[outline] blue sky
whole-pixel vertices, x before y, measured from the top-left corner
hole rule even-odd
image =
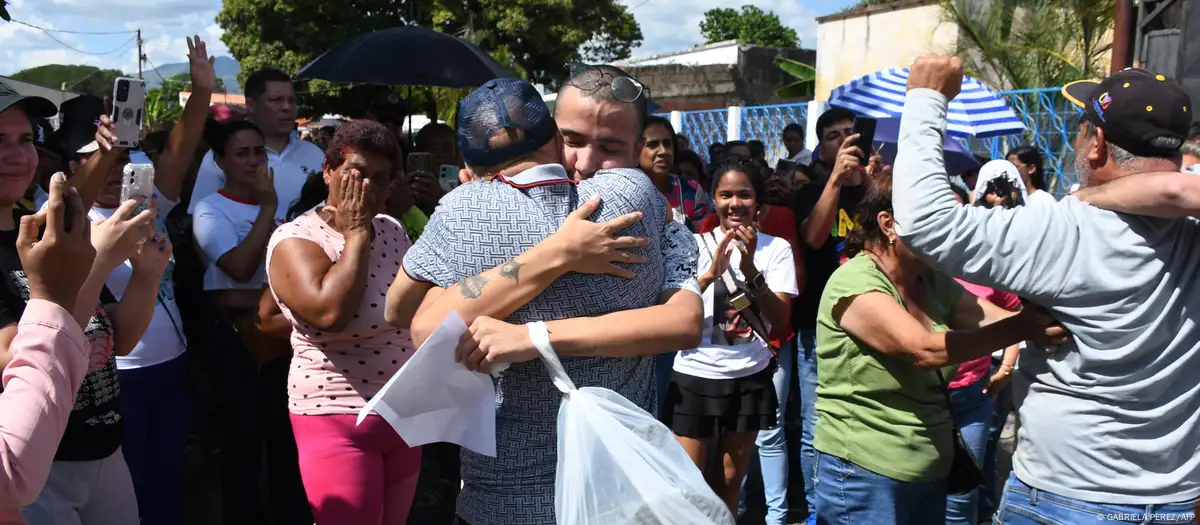
[[[153,64],[159,65],[183,61],[186,53],[185,36],[198,33],[209,42],[209,51],[215,54],[227,54],[227,50],[219,38],[222,31],[213,20],[221,5],[220,0],[10,0],[9,11],[14,19],[47,28],[89,32],[142,30],[145,52]],[[726,0],[619,0],[631,8],[641,27],[645,38],[642,47],[634,51],[635,56],[657,53],[686,48],[700,43],[699,24],[704,11],[711,8],[749,4],[777,13],[785,24],[797,30],[805,47],[815,47],[816,24],[814,17],[831,13],[856,2],[853,0],[744,0],[737,2]],[[51,33],[63,43],[56,42],[41,31],[17,24],[0,22],[0,48],[3,52],[0,74],[10,74],[23,69],[45,64],[87,64],[136,72],[136,52],[130,34],[90,35]]]

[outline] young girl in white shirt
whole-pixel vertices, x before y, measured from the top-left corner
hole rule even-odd
[[[698,236],[699,253],[698,270],[705,315],[702,343],[697,348],[679,352],[668,389],[663,419],[699,468],[703,471],[710,446],[720,447],[724,474],[709,476],[715,492],[721,497],[736,514],[740,488],[758,431],[775,427],[778,400],[771,380],[775,365],[773,351],[767,342],[776,331],[786,331],[791,299],[798,294],[792,250],[787,241],[758,232],[759,196],[766,194],[759,170],[736,161],[714,169],[712,195],[721,225],[712,232]]]

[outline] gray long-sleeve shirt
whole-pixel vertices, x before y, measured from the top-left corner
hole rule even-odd
[[[941,158],[948,100],[935,90],[919,89],[907,93],[894,172],[893,207],[900,236],[909,248],[940,270],[976,283],[1010,291],[1045,307],[1072,333],[1072,340],[1050,357],[1035,347],[1022,352],[1016,383],[1022,425],[1013,468],[1019,478],[1032,487],[1075,499],[1116,504],[1159,504],[1185,502],[1200,498],[1200,278],[1200,226],[1192,219],[1170,220],[1124,215],[1095,208],[1071,196],[1057,202],[1039,198],[1012,210],[957,205]]]

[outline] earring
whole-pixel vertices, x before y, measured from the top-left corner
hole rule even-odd
[[[895,243],[895,239],[891,237],[889,237],[888,242],[889,246],[893,246]]]

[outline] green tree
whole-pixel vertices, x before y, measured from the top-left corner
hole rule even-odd
[[[102,70],[93,66],[79,65],[68,65],[50,64],[27,69],[12,75],[14,79],[37,84],[54,89],[63,89],[74,92],[101,97],[112,94],[114,79],[127,75],[117,70]]]
[[[816,70],[813,66],[794,60],[783,57],[777,57],[774,62],[786,73],[793,77],[795,81],[791,84],[784,86],[777,91],[776,96],[782,98],[799,98],[812,97],[815,87]]]
[[[1112,26],[1116,0],[1064,0],[1060,2],[1047,2],[1039,0],[996,0],[982,7],[969,0],[941,0],[946,20],[959,28],[958,46],[953,52],[962,58],[967,73],[999,89],[1027,89],[1059,86],[1074,80],[1104,76],[1106,52],[1112,47],[1107,32]]]
[[[770,47],[780,47],[789,48],[798,47],[799,43],[798,35],[794,29],[784,26],[776,14],[751,5],[744,5],[739,12],[730,8],[716,8],[705,12],[704,19],[699,26],[706,43],[710,43],[737,39],[748,44]]]
[[[225,0],[216,21],[225,31],[222,39],[241,65],[241,82],[251,72],[270,65],[293,74],[322,53],[342,41],[364,33],[411,23],[466,38],[480,46],[514,73],[532,81],[550,83],[566,74],[566,64],[587,54],[589,59],[608,62],[626,57],[643,39],[633,16],[615,0],[480,0],[462,1],[440,0],[414,0],[413,4],[395,0],[350,0],[338,4],[321,0]],[[311,81],[302,96],[303,111],[342,111],[358,102],[349,99],[349,90],[320,81]],[[420,50],[397,50],[398,54]]]
[[[145,120],[148,128],[152,128],[162,123],[175,121],[182,116],[182,108],[178,103],[178,98],[177,93],[173,97],[168,95],[162,88],[151,88],[147,93],[145,108],[146,113]]]

